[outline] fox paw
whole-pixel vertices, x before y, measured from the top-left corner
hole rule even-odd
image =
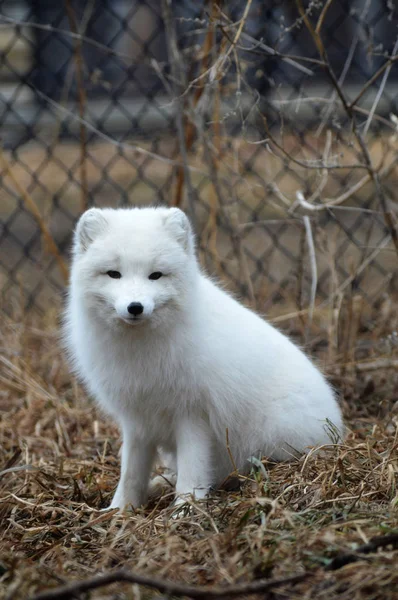
[[[163,475],[157,475],[150,481],[148,489],[148,497],[151,499],[157,498],[172,492],[176,482],[176,475],[173,473],[166,473]]]

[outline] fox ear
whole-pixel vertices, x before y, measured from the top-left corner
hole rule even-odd
[[[169,208],[165,218],[165,225],[175,238],[183,247],[188,253],[193,253],[194,249],[194,237],[190,223],[185,213],[178,208]]]
[[[74,239],[74,247],[75,253],[81,253],[85,251],[94,240],[95,238],[106,230],[108,224],[102,210],[97,208],[91,208],[82,214],[78,222],[76,227]]]

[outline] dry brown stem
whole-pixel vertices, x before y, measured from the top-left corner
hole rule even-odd
[[[86,93],[84,85],[84,72],[83,74],[84,64],[82,50],[82,40],[78,36],[78,27],[74,11],[70,0],[65,0],[65,5],[71,31],[75,34],[75,42],[74,57],[76,73],[76,79],[78,91],[78,101],[80,121],[80,161],[81,211],[83,212],[87,209],[88,195],[87,168],[86,162],[87,160],[87,133],[84,121],[86,102]]]
[[[182,164],[182,169],[187,190],[188,204],[188,212],[192,223],[195,228],[196,222],[196,211],[195,207],[196,199],[196,192],[192,184],[188,160],[188,149],[185,135],[183,118],[184,112],[184,99],[180,92],[186,88],[185,75],[181,56],[178,47],[175,26],[172,13],[172,5],[171,0],[162,0],[162,10],[165,26],[169,60],[171,65],[172,81],[174,89],[174,96],[173,100],[176,106],[176,125],[178,136],[180,153]]]
[[[124,582],[146,586],[164,593],[168,596],[187,597],[195,599],[239,597],[243,595],[264,592],[280,587],[300,582],[309,577],[310,573],[304,573],[277,580],[262,580],[216,588],[192,586],[177,583],[170,581],[163,581],[158,579],[120,570],[112,573],[97,576],[84,580],[37,594],[30,600],[67,600],[85,592],[103,587],[116,582]]]
[[[211,55],[214,43],[214,28],[212,22],[216,15],[216,5],[219,0],[211,0],[211,7],[210,24],[203,42],[202,55],[202,60],[200,70],[201,76],[208,71],[210,63]],[[187,151],[191,150],[195,137],[196,128],[193,120],[186,116],[184,129],[185,139],[185,143]],[[182,203],[182,195],[184,183],[184,170],[181,166],[177,172],[177,181],[175,194],[172,201],[172,205],[180,207]],[[194,92],[192,100],[193,110],[195,110],[201,97],[206,87],[204,78],[201,78]]]

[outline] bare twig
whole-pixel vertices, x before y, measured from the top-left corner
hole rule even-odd
[[[227,450],[231,463],[233,470],[234,473],[238,473],[238,469],[231,450],[229,438],[229,431],[227,427],[226,429],[226,446]]]
[[[308,254],[310,263],[311,273],[311,284],[310,299],[308,313],[308,318],[306,334],[307,341],[309,335],[312,323],[315,304],[317,285],[318,281],[316,257],[315,248],[310,220],[308,216],[304,216],[303,219],[306,234],[308,250]]]
[[[183,99],[180,92],[185,89],[185,85],[182,61],[178,47],[175,26],[172,13],[172,4],[171,0],[162,0],[162,11],[165,24],[169,63],[170,63],[175,95],[174,102],[176,106],[176,124],[177,128],[180,152],[183,167],[184,179],[187,188],[188,204],[188,210],[192,225],[195,227],[196,223],[196,213],[195,208],[196,194],[191,180],[191,176],[188,163],[187,147],[183,123],[184,105]]]
[[[382,357],[373,360],[357,362],[354,362],[353,365],[357,371],[364,372],[373,371],[377,371],[383,369],[394,369],[398,370],[398,359]]]
[[[288,55],[280,53],[273,48],[267,45],[261,40],[257,40],[246,32],[241,31],[240,38],[249,41],[255,45],[255,48],[260,48],[268,54],[279,58],[283,61],[299,70],[307,75],[312,76],[314,72],[297,62],[299,60],[315,64],[320,64],[319,60],[306,57]],[[229,36],[224,26],[218,25],[231,44],[233,44],[233,40]],[[221,16],[229,25],[230,21],[224,12],[220,11]],[[251,48],[242,48],[246,51],[251,51]],[[238,46],[237,41],[234,46]]]
[[[273,98],[270,99],[270,103],[275,106],[281,106],[294,104],[313,103],[322,103],[330,105],[329,109],[333,110],[334,98],[336,94],[335,91],[332,97],[311,96],[305,97],[300,96],[296,98],[282,99],[278,100]],[[373,119],[381,123],[391,130],[396,131],[396,126],[389,120],[378,114],[374,114]],[[370,111],[358,106],[353,106],[353,109],[358,113],[366,116],[370,115]],[[323,128],[324,122],[316,132],[316,136],[318,137]]]
[[[341,293],[351,284],[354,279],[360,275],[375,258],[387,245],[391,240],[391,236],[387,235],[378,245],[373,251],[373,252],[366,257],[356,269],[355,273],[349,276],[337,289],[335,295],[337,295]],[[324,307],[328,304],[328,300],[326,300],[321,303],[320,307]]]
[[[249,230],[258,227],[266,227],[274,225],[288,224],[297,226],[302,227],[302,223],[300,219],[294,218],[288,219],[274,219],[254,221],[239,224],[238,228],[242,231]]]
[[[302,311],[303,305],[303,285],[305,266],[306,240],[306,232],[302,221],[301,224],[302,225],[300,234],[298,255],[297,266],[296,289],[296,304],[298,312]],[[300,314],[298,317],[298,322],[302,331],[302,334],[305,339],[305,321],[304,316]]]
[[[270,580],[260,580],[221,587],[204,587],[187,585],[145,576],[122,570],[111,573],[100,575],[39,593],[32,597],[31,600],[67,600],[74,596],[118,582],[122,582],[141,585],[157,590],[169,596],[186,597],[196,599],[237,597],[243,595],[263,592],[286,585],[294,585],[312,576],[307,572],[280,579]]]
[[[212,2],[210,25],[207,30],[203,45],[203,56],[200,71],[201,76],[208,71],[210,64],[210,59],[214,41],[214,33],[213,20],[215,16],[215,2]],[[185,143],[187,151],[191,150],[195,137],[196,128],[192,119],[186,118],[185,129],[184,133],[185,137]],[[182,200],[182,194],[184,183],[184,168],[180,167],[177,174],[177,182],[175,195],[173,201],[173,206],[181,206]],[[193,109],[196,108],[200,100],[205,89],[204,79],[200,79],[200,84],[196,87],[193,99]]]
[[[311,211],[319,211],[327,209],[336,208],[351,210],[358,210],[366,212],[369,210],[361,207],[340,207],[339,205],[346,201],[351,197],[362,189],[371,179],[369,174],[363,177],[356,183],[336,198],[327,198],[320,204],[312,204],[307,201],[302,193],[295,194],[297,203],[307,210]],[[398,159],[383,167],[378,173],[380,178],[387,177],[396,166]],[[290,212],[294,212],[294,208],[292,205]]]
[[[216,119],[212,127],[218,135],[216,137],[217,151],[207,138],[203,129],[200,133],[204,146],[204,154],[208,167],[211,185],[209,196],[209,202],[210,208],[209,217],[203,232],[203,236],[208,235],[208,246],[216,266],[218,273],[222,278],[222,271],[217,250],[217,208],[223,206],[223,196],[221,190],[219,174],[220,142],[218,128],[214,127],[216,124]],[[214,103],[214,112],[218,111],[218,104],[216,100]]]
[[[320,181],[317,187],[311,195],[308,201],[311,203],[318,198],[319,198],[328,181],[328,169],[323,169]],[[327,164],[331,147],[332,141],[332,135],[329,129],[326,134],[326,139],[324,151],[322,160],[324,164]]]
[[[238,212],[236,206],[231,206],[225,211],[229,218],[229,222],[232,229],[231,235],[238,259],[240,271],[240,278],[246,282],[248,296],[251,303],[255,308],[255,295],[251,278],[250,270],[248,266],[246,257],[241,237],[239,225]]]
[[[373,181],[375,188],[376,194],[379,200],[380,205],[383,212],[385,222],[389,231],[397,253],[398,255],[398,235],[395,217],[391,210],[388,206],[386,197],[383,189],[380,180],[377,170],[374,169],[368,148],[367,147],[362,135],[359,131],[356,122],[355,116],[352,112],[351,114],[353,130],[363,154],[363,156],[368,167],[368,170],[370,177]]]
[[[369,177],[366,177],[366,181],[361,180],[346,192],[337,198],[332,200],[328,200],[326,203],[316,204],[312,204],[306,200],[302,192],[298,191],[296,194],[296,201],[290,208],[289,212],[293,214],[297,206],[298,205],[307,210],[313,212],[318,212],[323,210],[337,207],[338,205],[346,200],[362,187],[365,183],[369,181]]]
[[[373,116],[377,107],[384,90],[386,83],[392,67],[393,61],[391,58],[386,64],[389,63],[385,69],[384,75],[376,96],[372,106],[367,120],[364,128],[363,135],[366,135],[372,122]],[[395,58],[398,49],[398,37],[393,48],[392,56]]]
[[[374,74],[373,76],[369,78],[352,102],[350,102],[349,107],[352,108],[355,106],[365,93],[373,84],[380,76],[385,70],[390,68],[394,63],[398,61],[398,56],[393,56],[388,59]]]
[[[319,33],[322,27],[328,10],[333,1],[334,0],[326,0],[325,4],[323,7],[316,26],[315,30],[318,34]]]
[[[254,142],[248,142],[254,145],[258,145],[270,142],[285,156],[292,162],[306,169],[313,169],[317,170],[321,169],[325,170],[348,169],[368,169],[368,165],[364,164],[356,163],[344,165],[336,164],[325,164],[325,161],[318,159],[316,164],[310,164],[310,162],[304,162],[297,159],[288,152],[286,150],[275,138],[272,134],[268,126],[266,117],[262,114],[261,115],[264,127],[267,134],[267,138],[263,140],[259,140]]]
[[[221,69],[223,65],[230,55],[235,48],[238,42],[241,35],[247,19],[250,9],[253,0],[246,0],[246,4],[236,32],[234,37],[226,53],[222,56],[222,60],[219,65],[219,69]]]
[[[360,36],[358,28],[351,43],[349,51],[342,71],[338,79],[339,85],[343,85],[347,74],[349,70],[358,44]],[[329,107],[326,110],[321,123],[317,130],[316,135],[320,136],[327,121],[330,117],[337,94],[335,89],[331,98],[329,99],[330,103]],[[365,18],[367,13],[369,9],[371,0],[366,0],[359,20],[361,22]],[[315,31],[319,34],[321,29],[319,26],[319,20]]]
[[[20,465],[22,466],[18,466],[4,469],[5,470],[0,471],[0,477],[4,476],[5,474],[10,473],[25,471],[39,471],[39,468],[32,465]]]
[[[92,46],[108,55],[116,56],[130,60],[131,60],[131,54],[123,53],[116,50],[80,33],[75,32],[55,27],[50,24],[39,23],[32,21],[20,20],[1,14],[0,17],[0,29],[4,27],[8,27],[8,23],[16,26],[14,27],[25,27],[32,28],[47,32],[56,33],[87,44]]]
[[[358,547],[354,552],[338,555],[326,566],[326,570],[337,570],[348,564],[355,562],[361,559],[361,554],[366,554],[375,553],[380,548],[384,548],[390,546],[394,548],[398,547],[398,533],[393,533],[383,536],[378,536],[371,539],[370,542]]]
[[[76,75],[76,80],[78,92],[78,101],[80,121],[80,175],[81,179],[80,183],[81,191],[81,210],[83,213],[87,206],[88,194],[87,171],[86,156],[87,158],[87,136],[85,124],[83,123],[85,113],[86,101],[86,93],[84,85],[83,65],[82,44],[81,39],[75,38],[75,43],[74,56]],[[71,31],[76,34],[78,30],[76,19],[70,0],[65,0],[65,5]]]

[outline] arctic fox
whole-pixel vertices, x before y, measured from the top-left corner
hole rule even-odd
[[[244,307],[202,273],[195,255],[194,238],[188,218],[177,208],[92,209],[82,215],[75,230],[70,290],[65,325],[66,341],[76,370],[102,408],[116,419],[122,432],[121,476],[110,508],[141,505],[146,502],[151,471],[159,452],[170,456],[169,467],[175,471],[177,499],[189,494],[201,498],[227,478],[235,466],[243,472],[250,468],[250,457],[267,456],[278,461],[291,458],[311,446],[330,442],[327,421],[342,433],[342,416],[333,392],[320,372],[288,338],[250,310]]]

